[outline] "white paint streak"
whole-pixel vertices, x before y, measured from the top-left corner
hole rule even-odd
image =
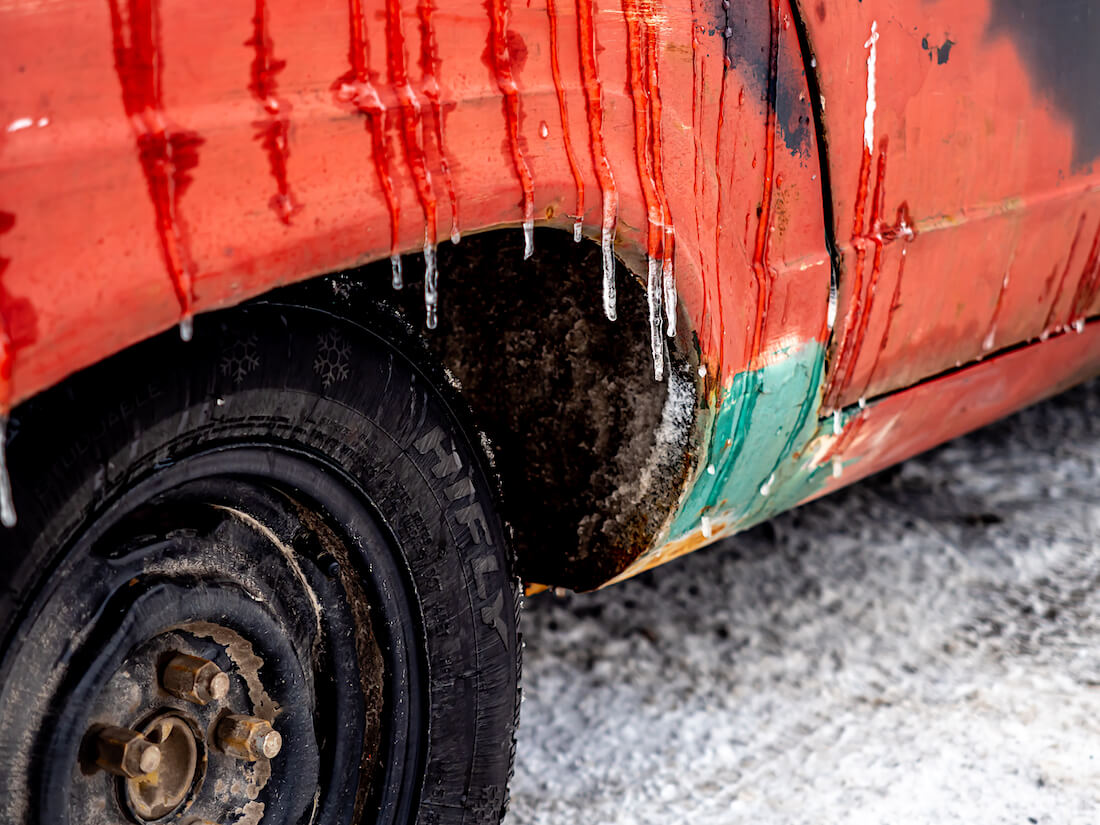
[[[10,133],[16,132],[25,129],[29,128],[34,125],[34,121],[30,118],[25,117],[19,118],[12,122],[7,126],[6,131]]]
[[[874,120],[876,108],[876,79],[877,57],[877,42],[879,38],[877,27],[877,21],[872,21],[870,38],[865,42],[864,47],[870,49],[867,61],[867,92],[866,113],[864,125],[864,138],[865,146],[868,152],[873,152],[874,136]]]

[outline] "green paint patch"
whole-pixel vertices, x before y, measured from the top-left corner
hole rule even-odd
[[[825,356],[824,346],[811,340],[764,368],[735,375],[708,423],[707,453],[664,539],[670,543],[702,530],[706,536],[709,522],[724,523],[721,534],[731,534],[758,523],[798,504],[823,487],[832,470],[831,466],[813,467],[814,450],[810,446],[823,432],[817,414],[822,402]],[[831,421],[823,425],[831,429]]]

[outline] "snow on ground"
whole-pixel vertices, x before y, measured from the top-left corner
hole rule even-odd
[[[597,594],[529,598],[523,621],[525,695],[508,825],[800,823],[1100,823],[1100,381],[1096,381],[722,544]]]

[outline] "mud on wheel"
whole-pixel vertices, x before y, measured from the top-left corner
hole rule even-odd
[[[457,404],[431,370],[414,364],[400,330],[379,333],[318,310],[265,303],[199,321],[189,345],[168,334],[87,372],[15,411],[9,457],[21,521],[0,536],[0,563],[7,574],[0,604],[0,821],[38,823],[497,823],[505,809],[518,695],[517,588],[482,455],[467,436]]]

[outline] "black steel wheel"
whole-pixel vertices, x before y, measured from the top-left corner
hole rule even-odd
[[[262,303],[198,322],[190,345],[166,336],[86,372],[16,411],[11,423],[10,463],[20,522],[0,536],[0,565],[9,573],[0,603],[0,822],[50,823],[498,823],[505,809],[518,701],[517,585],[483,461],[443,381],[407,356],[416,347],[382,319],[366,328],[322,311]]]

